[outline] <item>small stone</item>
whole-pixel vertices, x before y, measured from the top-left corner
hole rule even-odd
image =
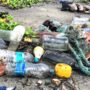
[[[41,86],[43,82],[41,81],[43,80],[38,80],[37,83],[38,86]]]
[[[59,79],[54,78],[53,80],[52,78],[52,82],[55,86],[59,86],[61,82]]]
[[[45,85],[50,85],[51,84],[51,80],[49,79],[45,81]]]
[[[33,81],[29,80],[28,79],[27,86],[31,86],[32,82]]]

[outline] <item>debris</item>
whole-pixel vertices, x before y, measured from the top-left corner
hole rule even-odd
[[[66,0],[59,0],[62,5],[61,11],[62,9],[62,11],[66,11],[70,10],[69,4],[72,4],[73,2],[73,0],[68,0],[70,1]]]
[[[13,31],[7,31],[9,30],[3,31],[5,30],[0,30],[0,38],[2,38],[2,39],[10,42],[8,49],[10,50],[14,50],[15,51],[16,50],[18,46],[20,41],[22,40],[25,30],[25,28],[23,26],[19,25],[15,27]]]
[[[37,83],[38,86],[41,86],[43,82],[41,81],[43,80],[38,80]]]
[[[81,28],[84,26],[89,27],[90,26],[90,22],[89,18],[85,17],[79,17],[81,16],[77,17],[74,17],[71,24],[72,24],[72,26],[78,30],[78,27]]]
[[[64,63],[68,64],[73,67],[75,65],[75,61],[73,57],[68,53],[61,53],[53,51],[49,51],[47,50],[44,54],[42,58],[46,61],[47,59],[48,62],[57,64],[58,63]]]
[[[71,66],[68,65],[63,63],[60,63],[56,65],[55,68],[55,72],[58,77],[65,78],[70,78],[72,74],[72,70]]]
[[[57,36],[59,37],[55,36],[57,37],[50,35],[43,35],[42,40],[43,47],[46,49],[52,50],[63,51],[67,51],[68,49],[68,42],[69,44],[68,39],[68,38],[64,36],[59,36],[61,37]]]
[[[0,59],[2,59],[2,62],[6,64],[9,62],[13,62],[11,63],[15,62],[13,63],[17,62],[23,62],[21,61],[29,62],[33,62],[34,57],[33,56],[32,54],[25,52],[17,52],[6,50],[0,50]]]
[[[68,5],[69,7],[69,11],[72,11],[73,12],[78,10],[77,5],[74,3]]]
[[[59,29],[61,26],[61,25],[58,21],[54,20],[47,20],[42,24],[45,26],[49,28],[49,30],[53,31],[51,32],[56,32],[58,27]]]
[[[86,57],[87,60],[90,60],[90,52],[87,52]]]
[[[52,81],[53,84],[55,84],[55,86],[59,86],[61,83],[60,79],[53,78]]]
[[[50,79],[46,79],[48,80],[45,80],[45,85],[47,86],[51,84],[51,80]]]
[[[5,72],[5,65],[0,58],[0,76],[3,76]]]
[[[67,30],[68,26],[69,25],[64,24],[66,25],[61,24],[59,21],[51,19],[49,19],[45,21],[37,28],[39,29],[36,29],[36,32],[49,32],[47,33],[54,32],[65,32]]]
[[[50,69],[49,66],[43,63],[36,64],[30,63],[21,62],[19,63],[7,63],[6,67],[5,68],[5,74],[9,76],[25,76],[37,78],[44,78],[48,77],[50,73]]]
[[[71,32],[74,32],[73,36],[74,35],[75,35],[76,30],[73,28],[71,29],[70,30],[68,34],[67,33],[67,37],[68,37],[70,42],[69,47],[72,53],[75,58],[75,60],[76,60],[79,67],[81,71],[87,75],[90,75],[89,66],[90,66],[90,62],[87,60],[85,55],[81,47],[80,46],[80,40],[82,40],[82,38],[80,38],[79,34],[78,36],[78,31],[76,35],[76,36],[71,37],[70,34],[71,36]],[[79,41],[78,42],[78,40],[79,40]]]
[[[65,1],[61,1],[59,2],[63,5],[62,6],[61,10],[64,11],[68,11],[77,12],[81,12],[90,14],[90,6],[88,5],[84,5],[80,3],[75,3],[72,1],[73,2]]]
[[[39,60],[43,54],[44,53],[44,49],[42,47],[38,46],[34,48],[34,52],[33,50],[35,56],[34,61],[35,63],[39,62]]]
[[[7,46],[4,40],[0,38],[0,49],[6,49],[7,47]]]

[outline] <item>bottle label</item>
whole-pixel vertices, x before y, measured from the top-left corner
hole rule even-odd
[[[18,76],[23,75],[21,76],[25,75],[25,62],[18,62],[16,63],[15,74]]]
[[[24,60],[24,53],[22,52],[16,52],[16,62],[23,62]]]

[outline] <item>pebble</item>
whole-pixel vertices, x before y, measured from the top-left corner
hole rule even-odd
[[[56,78],[54,78],[53,80],[52,78],[52,82],[55,86],[59,86],[61,82],[62,81]]]
[[[51,84],[51,80],[49,79],[45,81],[45,84],[46,86]]]
[[[43,80],[38,80],[36,84],[38,85],[36,86],[41,86],[43,82],[41,81]]]

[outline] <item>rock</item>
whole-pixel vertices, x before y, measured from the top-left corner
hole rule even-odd
[[[59,79],[54,78],[53,80],[52,78],[52,82],[55,86],[59,86],[61,82]]]
[[[46,86],[51,84],[51,80],[49,79],[45,81],[45,84]]]
[[[31,86],[31,85],[33,82],[29,79],[28,78],[27,86]]]
[[[41,81],[43,80],[38,80],[37,82],[37,86],[41,86],[43,82]]]

